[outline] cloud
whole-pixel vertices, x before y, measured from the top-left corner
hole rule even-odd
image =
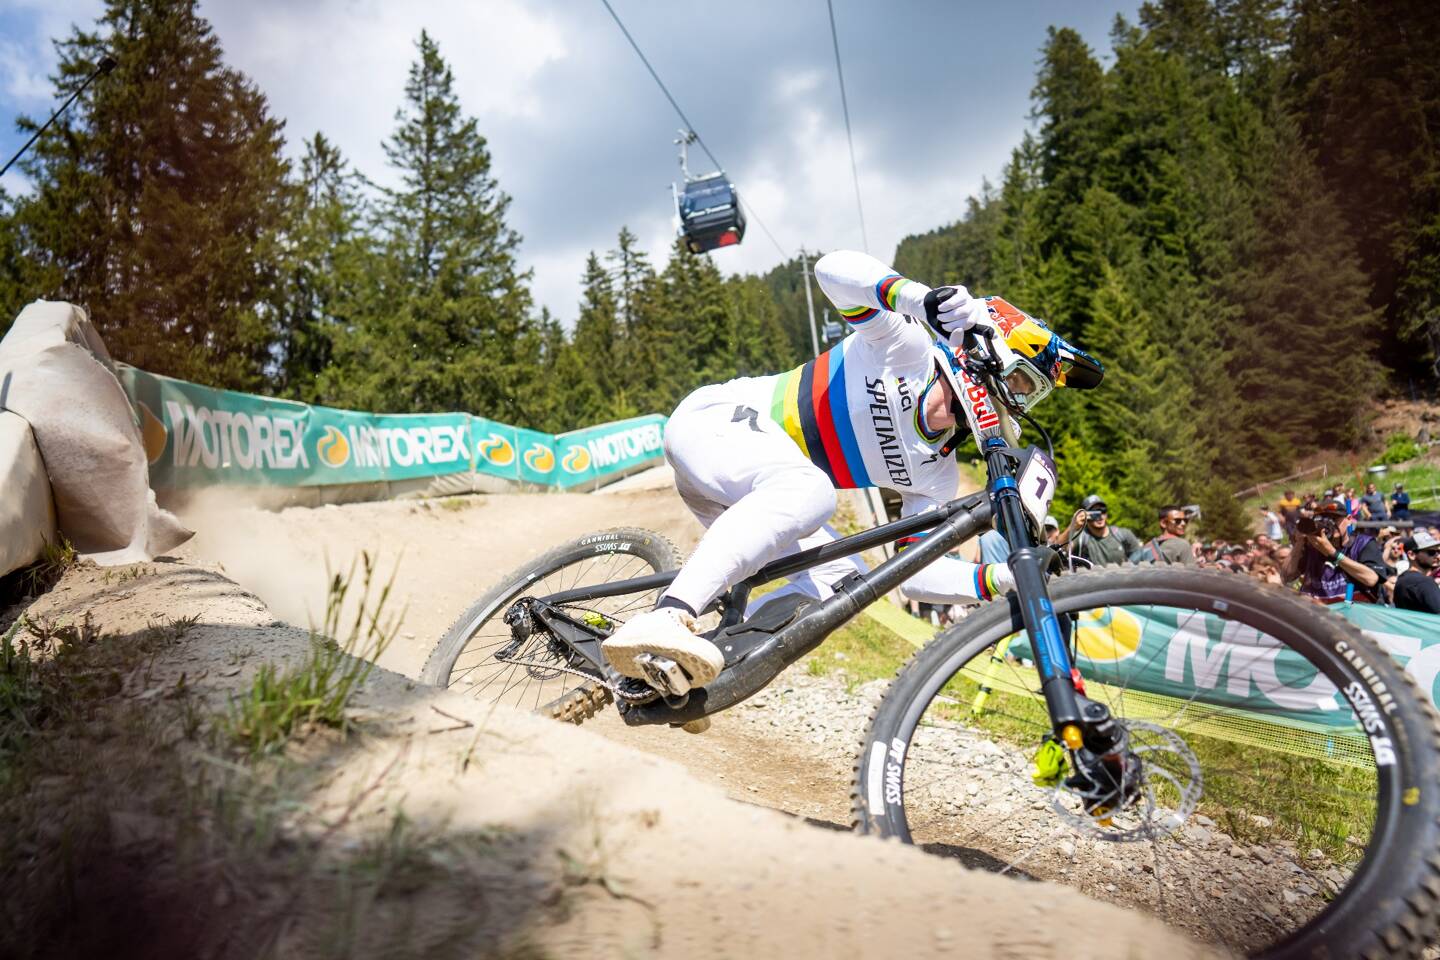
[[[663,266],[672,240],[670,184],[678,174],[672,142],[680,122],[601,4],[593,0],[306,0],[201,0],[200,13],[212,22],[230,63],[250,75],[285,122],[291,156],[317,131],[323,131],[367,177],[385,185],[396,181],[380,145],[391,133],[420,30],[428,30],[454,71],[457,93],[487,141],[500,187],[512,197],[510,224],[522,234],[521,265],[534,270],[534,297],[568,324],[575,316],[585,254],[611,248],[622,225],[635,232],[657,266]],[[1026,127],[1035,60],[1050,23],[1075,25],[1101,53],[1115,11],[1133,12],[1138,0],[985,5],[906,0],[884,5],[834,0],[871,253],[885,259],[903,236],[954,221],[985,175],[995,178]],[[727,6],[610,0],[637,41],[754,211],[745,243],[713,255],[723,271],[766,271],[801,247],[828,249],[861,244],[828,20],[823,5],[734,0]],[[37,77],[54,68],[47,37],[67,33],[70,21],[92,24],[102,0],[0,0],[0,106],[37,111]]]

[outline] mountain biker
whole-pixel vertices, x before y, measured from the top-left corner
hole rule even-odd
[[[946,445],[967,423],[956,397],[976,407],[996,402],[978,388],[968,393],[956,354],[965,332],[980,322],[1000,331],[1008,345],[1056,383],[1090,387],[1099,382],[1100,365],[1000,298],[974,298],[963,286],[932,288],[903,277],[867,254],[839,250],[816,262],[814,276],[854,332],[828,351],[788,373],[703,386],[682,400],[667,424],[664,446],[681,497],[707,531],[654,610],[633,617],[602,643],[607,660],[624,676],[645,677],[636,659],[643,652],[672,659],[689,674],[693,687],[704,687],[724,668],[723,656],[715,645],[695,633],[697,617],[717,595],[777,557],[837,539],[827,523],[837,505],[836,489],[878,486],[900,493],[905,517],[938,508],[955,497],[960,472]],[[1010,571],[1004,563],[976,564],[946,556],[912,577],[901,589],[911,599],[942,604],[993,597],[1014,588]],[[839,580],[860,568],[857,558],[842,558],[801,572],[787,588],[824,599]],[[902,549],[920,538],[908,537],[896,544]]]

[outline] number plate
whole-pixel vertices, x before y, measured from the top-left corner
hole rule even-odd
[[[1043,528],[1044,518],[1048,513],[1054,494],[1057,478],[1055,466],[1048,456],[1037,448],[1031,447],[1017,475],[1017,483],[1024,508],[1034,520],[1037,528]]]

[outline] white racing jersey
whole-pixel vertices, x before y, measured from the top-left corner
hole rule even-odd
[[[939,449],[951,430],[930,431],[923,420],[924,397],[938,380],[933,353],[935,336],[926,324],[894,311],[900,289],[912,283],[865,254],[841,250],[822,257],[814,267],[820,286],[854,331],[829,350],[785,374],[734,381],[757,412],[781,427],[839,489],[873,487],[893,489],[903,497],[907,516],[932,504],[947,502],[955,497],[959,470],[952,457],[939,457]]]

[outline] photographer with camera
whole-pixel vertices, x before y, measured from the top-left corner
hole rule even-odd
[[[1300,593],[1327,604],[1348,601],[1380,603],[1380,585],[1387,574],[1380,544],[1370,535],[1352,533],[1352,522],[1342,501],[1326,499],[1316,504],[1312,517],[1302,514],[1296,525],[1297,542],[1280,575],[1285,583],[1301,578]]]
[[[1082,500],[1081,507],[1074,515],[1070,523],[1053,544],[1057,549],[1069,545],[1072,554],[1085,560],[1092,566],[1121,565],[1142,546],[1135,534],[1126,528],[1108,525],[1108,507],[1098,495],[1092,494]]]

